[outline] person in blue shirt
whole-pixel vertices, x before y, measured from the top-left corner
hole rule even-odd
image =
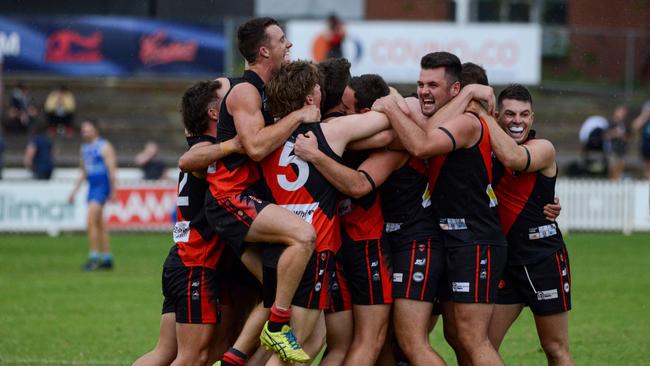
[[[115,152],[111,144],[100,136],[97,122],[87,118],[81,124],[81,134],[83,141],[81,148],[81,173],[69,198],[70,203],[74,202],[75,196],[85,179],[88,183],[88,209],[87,230],[89,245],[89,256],[88,261],[82,268],[87,271],[92,271],[98,269],[112,269],[113,263],[108,234],[103,217],[103,209],[106,202],[114,198],[116,186],[116,157]]]
[[[24,166],[31,171],[34,179],[39,180],[50,180],[54,168],[53,151],[53,142],[47,134],[47,127],[45,123],[41,122],[34,127],[32,135],[29,142],[26,147],[24,158]]]

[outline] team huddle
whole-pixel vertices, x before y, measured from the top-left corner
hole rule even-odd
[[[526,305],[533,313],[539,339],[550,365],[573,365],[568,338],[568,312],[571,308],[569,258],[555,219],[560,212],[554,197],[557,169],[553,144],[534,135],[532,97],[525,87],[514,83],[496,97],[482,68],[443,51],[423,55],[416,96],[403,97],[378,75],[350,76],[350,63],[341,57],[316,63],[288,60],[291,44],[274,18],[255,18],[238,27],[237,45],[248,66],[241,77],[198,82],[183,94],[182,112],[189,148],[179,161],[180,172],[174,242],[163,268],[163,307],[159,342],[154,350],[138,359],[134,365],[254,365],[309,364],[325,346],[322,365],[370,365],[381,364],[446,365],[428,339],[441,314],[445,338],[454,351],[459,365],[504,365],[497,351],[507,331]]]

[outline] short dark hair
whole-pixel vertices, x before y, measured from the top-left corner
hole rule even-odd
[[[532,97],[528,89],[524,86],[520,84],[511,84],[499,93],[497,101],[497,108],[500,110],[502,107],[503,100],[508,99],[516,100],[530,103],[532,108],[533,102]]]
[[[379,98],[388,95],[390,92],[388,85],[381,76],[374,74],[366,74],[356,77],[352,77],[348,86],[355,92],[355,113],[365,108],[371,108],[374,102]]]
[[[422,69],[433,69],[441,67],[445,68],[446,79],[450,85],[460,80],[461,76],[462,68],[461,62],[457,56],[448,52],[432,52],[422,57],[420,64]]]
[[[260,17],[258,18],[254,18],[240,25],[237,32],[237,43],[240,54],[251,64],[256,63],[259,47],[268,41],[268,35],[265,30],[272,25],[280,25],[275,19],[268,17]]]
[[[329,58],[319,63],[317,66],[320,76],[321,91],[323,95],[321,106],[321,111],[326,112],[337,105],[340,104],[343,93],[351,78],[350,70],[351,64],[346,58]]]
[[[268,105],[271,113],[274,117],[281,118],[296,110],[300,109],[304,104],[305,98],[313,91],[315,87],[321,81],[317,67],[312,63],[308,61],[299,60],[288,63],[282,66],[277,74],[272,77],[270,81],[266,84],[265,89],[268,96]]]
[[[217,92],[222,86],[221,82],[217,80],[207,80],[196,83],[186,90],[182,97],[181,108],[183,123],[188,134],[192,136],[198,136],[203,134],[207,131],[210,121],[208,110],[213,103],[218,103],[217,96]]]
[[[485,69],[479,65],[471,62],[467,62],[462,64],[462,68],[460,80],[461,84],[461,87],[471,84],[489,85],[487,75]]]
[[[82,121],[81,124],[86,123],[90,124],[99,134],[101,131],[101,125],[99,121],[96,118],[92,117],[87,117],[80,120]]]

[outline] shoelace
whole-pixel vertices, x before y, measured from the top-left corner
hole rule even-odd
[[[284,334],[287,340],[291,346],[294,350],[300,349],[300,345],[299,345],[295,336],[293,332],[291,331],[287,331],[289,332],[285,332]]]

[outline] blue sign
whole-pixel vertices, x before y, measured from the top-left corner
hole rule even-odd
[[[66,75],[89,76],[127,76],[137,74],[196,74],[217,76],[223,74],[225,50],[228,41],[225,36],[224,26],[220,23],[210,27],[137,18],[88,16],[88,17],[56,18],[16,18],[0,17],[0,52],[4,57],[4,72],[40,72]]]

